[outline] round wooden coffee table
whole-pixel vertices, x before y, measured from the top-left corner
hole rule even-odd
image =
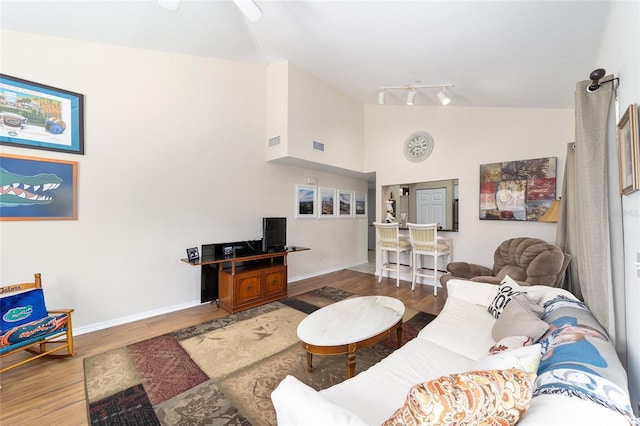
[[[353,377],[356,363],[355,352],[360,349],[370,346],[383,340],[395,330],[397,338],[397,346],[401,346],[402,323],[405,307],[400,300],[385,296],[365,296],[347,299],[324,307],[314,312],[302,320],[297,329],[297,333],[307,354],[308,371],[313,372],[312,359],[313,354],[323,355],[346,354],[346,366],[347,378]]]

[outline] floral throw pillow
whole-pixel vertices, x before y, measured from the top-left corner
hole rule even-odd
[[[528,408],[531,402],[534,385],[535,374],[516,369],[507,370],[498,370],[476,371],[445,376],[434,380],[416,385],[411,388],[404,404],[385,422],[384,426],[399,425],[450,425],[457,424],[480,425],[514,425]]]
[[[516,295],[524,292],[521,286],[515,281],[507,275],[499,285],[497,293],[492,302],[488,307],[488,312],[497,319],[499,317],[506,306],[511,300]]]

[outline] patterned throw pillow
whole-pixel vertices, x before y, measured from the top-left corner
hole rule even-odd
[[[504,278],[498,288],[498,291],[493,301],[488,307],[488,312],[497,319],[511,299],[518,294],[524,292],[521,286],[507,275]]]
[[[532,397],[535,374],[516,369],[501,370],[477,371],[444,376],[434,380],[416,385],[411,388],[404,404],[385,422],[384,426],[399,425],[452,425],[457,424],[480,425],[514,425],[529,407]]]
[[[5,346],[9,346],[30,339],[41,337],[59,330],[64,330],[67,325],[67,317],[64,313],[56,316],[50,316],[15,327],[6,331],[2,331],[0,335],[0,348],[4,349]]]
[[[542,337],[549,328],[549,324],[539,318],[544,311],[544,309],[530,301],[525,294],[521,293],[514,296],[505,308],[500,316],[494,324],[492,330],[492,337],[497,341],[509,336],[529,336],[535,341]]]
[[[0,298],[0,311],[1,315],[0,322],[0,330],[5,331],[23,324],[44,318],[48,315],[42,289],[35,289],[6,296]]]

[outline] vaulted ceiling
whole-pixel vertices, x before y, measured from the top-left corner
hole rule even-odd
[[[240,61],[264,63],[287,60],[363,103],[375,104],[380,86],[425,85],[449,83],[455,86],[448,91],[453,106],[572,108],[576,81],[587,79],[592,70],[603,65],[595,63],[610,5],[608,1],[290,1],[254,0],[264,14],[257,22],[248,21],[232,1],[207,1],[183,0],[176,12],[161,8],[156,1],[32,1],[0,0],[0,24],[1,28],[75,39]],[[418,92],[415,105],[437,105],[436,89]],[[386,104],[405,103],[406,93],[387,93]]]

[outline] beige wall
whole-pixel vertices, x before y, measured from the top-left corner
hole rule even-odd
[[[27,281],[34,272],[41,272],[50,307],[75,307],[74,322],[77,333],[197,304],[200,299],[200,270],[180,262],[186,248],[208,243],[260,238],[262,216],[286,216],[288,220],[288,243],[312,247],[311,251],[290,255],[289,277],[292,281],[364,262],[367,258],[366,219],[294,220],[294,185],[306,182],[307,176],[315,176],[319,185],[355,191],[367,191],[367,184],[364,180],[265,161],[266,131],[266,75],[265,66],[60,39],[2,30],[1,34],[2,73],[85,94],[85,156],[2,146],[1,152],[79,162],[78,221],[53,221],[0,222],[1,284]]]

